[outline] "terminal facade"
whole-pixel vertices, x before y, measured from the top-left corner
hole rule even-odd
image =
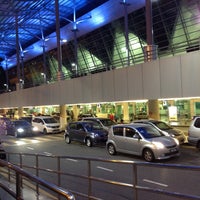
[[[181,1],[176,0],[162,1],[149,1],[147,0],[144,5],[129,9],[132,1],[123,1],[121,6],[123,7],[124,14],[118,18],[113,20],[90,32],[84,34],[65,43],[61,43],[61,48],[54,48],[43,54],[23,63],[23,65],[11,67],[5,71],[8,78],[2,85],[6,88],[1,95],[0,105],[1,109],[1,115],[5,115],[16,118],[25,115],[35,115],[39,114],[54,115],[59,115],[64,125],[68,120],[77,120],[80,114],[89,114],[98,116],[109,117],[110,114],[114,115],[116,120],[122,119],[127,122],[137,119],[148,118],[158,119],[172,123],[175,122],[182,125],[188,125],[193,116],[200,114],[200,100],[199,96],[200,53],[199,49],[200,39],[200,8],[199,1],[191,1],[187,0]],[[58,49],[60,49],[62,56],[58,56]],[[22,75],[17,74],[20,68]],[[82,30],[80,26],[78,32],[85,31]],[[86,28],[88,22],[84,22]],[[148,33],[149,29],[153,34]],[[61,67],[58,66],[61,61]],[[152,3],[150,7],[149,2]]]

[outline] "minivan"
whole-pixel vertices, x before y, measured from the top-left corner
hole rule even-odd
[[[37,116],[32,119],[32,127],[33,125],[36,129],[37,127],[38,132],[40,132],[44,134],[51,133],[57,133],[61,132],[60,123],[54,118],[50,116]]]

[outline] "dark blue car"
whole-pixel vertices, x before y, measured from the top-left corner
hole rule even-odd
[[[76,122],[71,122],[67,125],[64,136],[65,141],[69,144],[72,141],[78,141],[85,144],[90,147],[94,144],[102,143],[106,143],[108,134],[107,130],[103,129],[98,123],[95,123],[91,121],[78,121]]]

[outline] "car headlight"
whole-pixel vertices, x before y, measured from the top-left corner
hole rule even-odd
[[[19,129],[18,127],[17,132],[21,133],[24,132],[24,129],[20,128]]]
[[[153,143],[156,147],[158,149],[163,149],[165,147],[164,144],[163,144],[160,142],[153,142]]]
[[[179,140],[177,138],[173,138],[177,145],[179,145]]]
[[[34,131],[38,131],[38,128],[37,127],[33,127],[32,130]]]

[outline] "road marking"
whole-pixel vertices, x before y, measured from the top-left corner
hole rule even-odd
[[[147,179],[143,179],[144,182],[152,183],[158,185],[165,187],[168,187],[168,185],[161,183],[153,181]]]
[[[45,152],[43,153],[47,155],[47,156],[51,156],[52,154],[53,153]]]
[[[113,170],[99,166],[96,167],[99,169],[101,169],[106,171],[113,172]]]
[[[27,147],[27,149],[33,150],[35,149],[31,147]]]
[[[78,162],[78,160],[72,159],[68,159],[70,158],[66,159],[66,160],[76,162]]]

